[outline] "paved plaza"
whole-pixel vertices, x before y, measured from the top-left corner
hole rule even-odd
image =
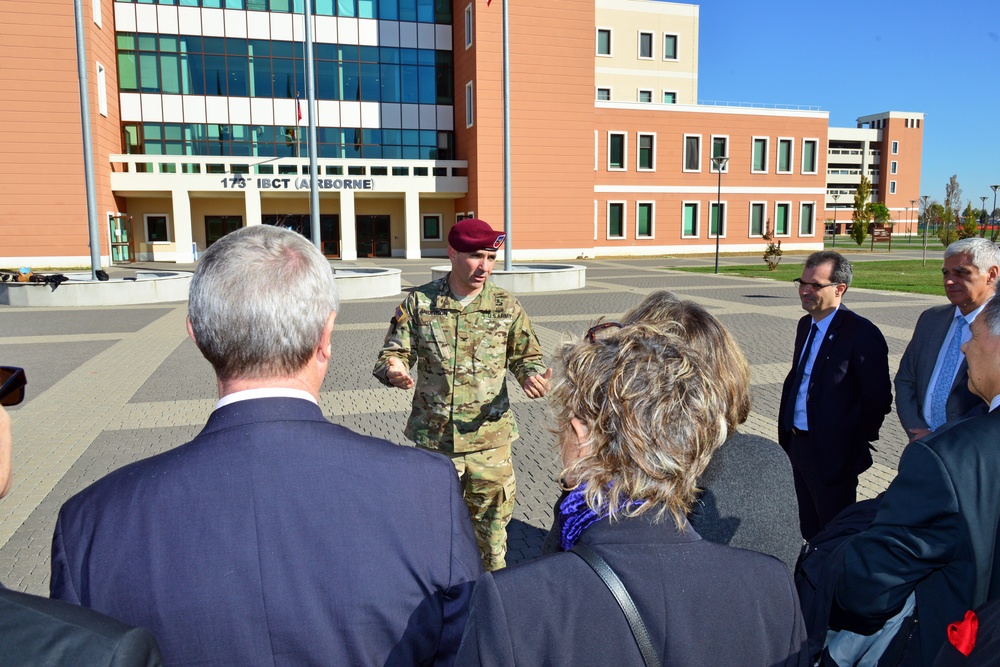
[[[0,580],[6,587],[48,595],[50,541],[57,512],[64,500],[111,470],[186,442],[202,428],[217,398],[214,373],[185,333],[186,302],[130,307],[42,309],[0,307],[0,364],[24,366],[29,380],[27,401],[11,411],[14,428],[14,488],[0,504]],[[804,313],[791,283],[674,271],[668,268],[686,263],[708,263],[712,260],[656,258],[587,261],[587,288],[570,292],[519,295],[549,356],[567,336],[579,336],[601,316],[616,317],[654,290],[667,289],[700,303],[716,315],[738,339],[752,365],[753,412],[743,430],[774,439],[781,383],[791,364],[795,323]],[[334,332],[334,359],[322,390],[321,407],[328,418],[360,432],[407,444],[402,434],[413,392],[383,387],[370,374],[392,313],[402,296],[343,303]],[[544,400],[529,401],[518,387],[510,392],[522,436],[514,445],[518,491],[515,517],[509,529],[509,564],[536,557],[551,519],[551,506],[559,494],[557,457]],[[922,309],[947,302],[941,297],[849,289],[844,304],[877,323],[888,341],[893,374]],[[874,468],[863,477],[863,495],[869,497],[884,489],[893,476],[905,439],[894,413],[885,419]],[[430,280],[430,268],[447,262],[439,260],[380,260],[377,265],[401,268],[404,290]],[[855,275],[865,272],[863,262],[855,262]],[[350,512],[350,507],[331,507],[330,512]],[[802,257],[786,256],[785,262],[802,261]],[[352,265],[371,266],[376,262],[358,261]]]

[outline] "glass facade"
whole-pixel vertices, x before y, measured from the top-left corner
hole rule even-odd
[[[452,23],[451,0],[314,0],[313,14],[321,16],[334,16],[448,24]],[[116,2],[131,2],[137,4],[151,4],[258,11],[268,11],[282,13],[303,13],[303,0],[116,0]]]

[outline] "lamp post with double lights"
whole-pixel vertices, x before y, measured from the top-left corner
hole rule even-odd
[[[924,195],[919,198],[922,199],[924,220],[922,259],[922,266],[926,266],[927,229],[928,227],[928,211],[927,211],[929,196]]]
[[[837,226],[837,214],[838,212],[837,203],[841,195],[839,194],[833,194],[832,197],[835,203],[834,210],[834,216],[833,239],[833,247],[836,248],[836,238],[838,229]]]
[[[714,166],[718,173],[718,187],[716,217],[716,233],[715,264],[714,273],[718,275],[719,269],[719,260],[720,242],[722,222],[721,195],[721,181],[722,173],[729,159],[729,156],[713,156],[711,159]]]

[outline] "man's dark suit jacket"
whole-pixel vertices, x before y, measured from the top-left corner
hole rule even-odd
[[[899,369],[895,377],[896,401],[897,414],[907,436],[911,437],[909,429],[929,429],[924,417],[924,401],[937,359],[955,315],[955,306],[948,304],[927,309],[920,316],[915,326],[913,335],[901,359]],[[946,417],[947,421],[969,416],[970,411],[978,411],[984,408],[984,402],[968,389],[968,364],[963,358],[955,377],[946,405]]]
[[[773,557],[703,541],[690,526],[680,532],[671,521],[656,525],[642,515],[612,525],[607,518],[585,529],[579,540],[599,553],[616,572],[634,600],[663,665],[806,665],[805,634],[797,596],[786,567]],[[471,613],[456,665],[643,665],[642,658],[620,606],[597,574],[576,554],[563,552],[484,575],[476,585]]]
[[[845,551],[844,570],[838,582],[831,621],[832,625],[868,635],[899,611],[909,593],[915,590],[919,622],[914,647],[919,658],[905,664],[930,665],[944,642],[947,624],[962,619],[966,611],[1000,595],[1000,550],[997,543],[1000,520],[1000,409],[986,415],[958,421],[904,448],[897,475],[888,488],[870,529],[852,538]]]
[[[460,640],[474,581],[481,572],[480,558],[453,464],[443,456],[366,437],[326,421],[317,405],[296,398],[268,398],[233,403],[215,411],[202,432],[191,443],[117,470],[70,499],[60,511],[53,541],[51,596],[87,606],[154,632],[168,665],[420,664],[451,661]]]
[[[6,589],[0,586],[0,667],[32,665],[59,666],[157,667],[163,664],[155,639],[145,630],[126,626],[108,617],[82,607]]]
[[[843,481],[868,469],[872,463],[869,443],[878,439],[881,426],[892,405],[892,393],[888,365],[888,349],[883,335],[874,324],[841,305],[836,312],[818,351],[809,382],[806,407],[810,442],[810,460],[792,463],[813,466],[825,483],[834,484]],[[793,386],[803,348],[813,320],[809,314],[798,322],[792,367],[784,382],[778,418],[779,443],[787,452],[792,434],[784,426],[785,405],[789,392],[796,393],[799,387]]]

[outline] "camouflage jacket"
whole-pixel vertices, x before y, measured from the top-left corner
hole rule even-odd
[[[543,374],[547,368],[542,359],[542,351],[524,309],[514,296],[489,282],[466,309],[453,297],[446,276],[414,290],[396,310],[372,374],[385,385],[389,358],[398,357],[409,369],[419,362],[412,408],[404,434],[421,447],[452,453],[479,451],[508,444],[518,437],[517,428],[510,408],[505,369],[510,368],[522,387],[528,376]]]

